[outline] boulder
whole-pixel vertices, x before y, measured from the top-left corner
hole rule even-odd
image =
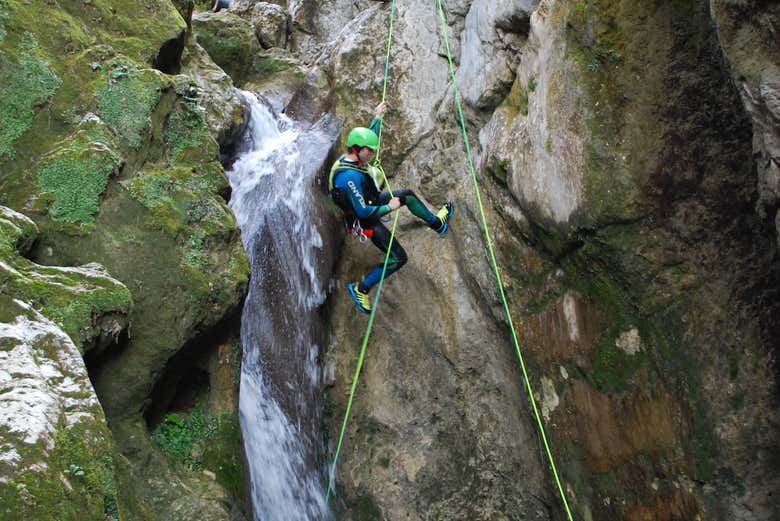
[[[229,11],[224,10],[216,13],[208,12],[200,12],[193,15],[193,29],[198,42],[208,53],[212,60],[224,70],[239,87],[245,79],[256,54],[260,51],[261,47],[250,22]]]
[[[14,520],[33,519],[47,520],[62,519],[118,519],[119,513],[111,439],[102,410],[88,376],[87,371],[78,349],[71,339],[59,326],[23,301],[0,294],[0,431],[0,505],[4,519]]]
[[[111,441],[102,410],[88,376],[80,351],[93,355],[116,345],[119,335],[127,327],[131,298],[126,287],[108,275],[101,265],[94,264],[73,268],[37,265],[20,256],[28,251],[38,234],[38,229],[30,219],[5,207],[0,207],[0,277],[3,281],[0,302],[0,385],[0,508],[15,515],[12,519],[59,519],[65,516],[82,519],[116,517],[118,510]]]
[[[78,267],[40,266],[21,256],[27,252],[38,235],[38,228],[28,217],[0,205],[0,276],[3,282],[0,293],[13,297],[33,306],[70,336],[72,343],[84,353],[93,350],[97,353],[117,343],[120,333],[128,326],[128,317],[132,304],[130,293],[124,285],[109,275],[101,265],[93,263]]]
[[[181,72],[194,80],[198,87],[200,102],[205,109],[205,117],[211,133],[222,147],[231,144],[245,124],[246,108],[230,77],[218,66],[214,62],[200,44],[194,43],[188,48]]]
[[[262,47],[266,49],[273,47],[277,47],[284,48],[287,40],[287,16],[283,8],[275,4],[264,2],[257,2],[252,11],[251,19],[255,29],[255,33]]]

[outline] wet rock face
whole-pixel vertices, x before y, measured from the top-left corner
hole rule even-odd
[[[776,25],[780,14],[780,7],[771,2],[736,2],[728,0],[713,0],[710,4],[713,17],[724,52],[744,104],[751,117],[754,128],[754,149],[759,158],[757,162],[759,177],[760,202],[769,219],[780,220],[780,139],[780,68],[776,59],[778,40]],[[780,241],[780,227],[777,235]]]
[[[471,137],[479,136],[479,148],[473,145],[489,224],[534,391],[546,423],[574,515],[588,519],[770,519],[778,514],[770,492],[779,478],[760,448],[743,440],[756,438],[760,447],[777,447],[780,440],[766,425],[776,420],[776,376],[767,364],[776,351],[778,266],[774,234],[766,232],[778,209],[764,204],[772,178],[754,159],[754,142],[770,142],[778,127],[771,114],[771,89],[756,86],[749,97],[764,107],[747,117],[744,85],[736,89],[724,55],[734,62],[721,20],[716,33],[708,2],[646,3],[628,1],[560,2],[549,0],[526,6],[483,1],[451,7],[448,15]],[[489,267],[483,256],[476,210],[464,163],[444,62],[438,37],[430,41],[436,22],[421,5],[399,9],[383,157],[393,186],[411,186],[435,205],[452,196],[459,210],[449,239],[433,243],[412,217],[401,217],[398,239],[406,248],[411,261],[385,285],[347,440],[355,452],[343,452],[340,475],[344,515],[424,518],[421,511],[446,518],[489,518],[500,485],[480,480],[495,467],[511,476],[520,468],[548,476],[545,461],[524,456],[537,436],[525,419],[499,413],[507,400],[520,409],[526,404],[518,374],[505,329],[490,330],[504,321]],[[349,127],[368,120],[369,94],[380,86],[378,45],[362,31],[377,33],[385,12],[366,7],[327,54],[336,82],[357,96],[338,98]],[[333,401],[343,404],[363,324],[348,316],[351,301],[336,293],[329,358],[335,369]],[[378,257],[372,249],[348,246],[338,276],[345,282],[358,279]],[[526,481],[511,488],[519,500],[502,511],[533,515],[533,507],[521,499],[526,492],[558,505],[554,492],[532,491]],[[440,453],[455,461],[477,461],[461,466],[461,482],[453,482]],[[768,15],[731,25],[763,34]],[[750,66],[773,70],[773,58],[752,56]],[[413,12],[430,33],[415,33],[405,14]],[[465,505],[453,498],[466,487],[480,499]],[[369,74],[343,78],[353,63]],[[756,3],[759,13],[773,12],[767,3]],[[424,75],[413,63],[425,55]],[[491,383],[501,391],[482,393]]]
[[[777,391],[773,366],[780,336],[776,229],[779,225],[776,4],[767,1],[693,0],[666,2],[629,0],[533,1],[461,0],[444,6],[487,218],[530,381],[575,518],[605,520],[686,519],[771,520],[777,517]],[[344,129],[367,124],[382,91],[389,2],[234,2],[229,11],[193,15],[194,33],[180,45],[192,4],[159,0],[143,7],[123,2],[81,4],[64,9],[41,2],[6,2],[12,16],[0,18],[0,114],[0,202],[29,215],[36,223],[3,209],[0,219],[3,288],[40,296],[42,278],[59,289],[32,303],[36,313],[13,301],[0,307],[4,326],[53,320],[84,350],[117,444],[118,502],[129,519],[242,519],[235,499],[240,480],[178,469],[148,437],[180,403],[186,410],[199,396],[214,415],[235,398],[228,339],[214,334],[243,300],[248,268],[225,198],[227,191],[216,146],[233,140],[243,115],[232,85],[263,91],[278,110],[289,108],[313,119],[331,108],[345,119]],[[393,187],[411,187],[435,209],[451,198],[458,208],[448,238],[439,240],[403,209],[398,233],[411,261],[385,285],[338,472],[336,510],[342,519],[556,519],[563,516],[543,453],[489,262],[463,149],[435,5],[398,2],[383,141],[383,161]],[[331,337],[326,358],[330,440],[337,436],[365,323],[338,285],[327,307]],[[343,283],[356,280],[382,257],[371,245],[347,244],[335,277]],[[43,456],[65,490],[102,471],[61,460],[56,444]],[[133,333],[120,347],[100,354],[101,338],[113,338],[129,310]],[[27,509],[39,493],[28,484],[2,492]],[[48,354],[25,365],[31,377],[62,363]],[[0,457],[2,472],[23,461],[20,450]],[[51,415],[64,414],[56,398],[71,391],[54,385]],[[20,250],[42,264],[78,264],[82,269],[45,267],[18,256]],[[105,302],[105,287],[134,301]],[[99,501],[87,495],[82,511],[101,510]],[[10,336],[3,354],[23,345]],[[57,370],[60,383],[68,379],[68,368]]]

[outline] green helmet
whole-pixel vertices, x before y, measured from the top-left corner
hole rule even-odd
[[[364,127],[356,127],[350,131],[347,140],[347,148],[352,148],[353,146],[357,146],[361,148],[365,147],[375,151],[377,150],[379,143],[379,139],[376,133],[369,129]]]

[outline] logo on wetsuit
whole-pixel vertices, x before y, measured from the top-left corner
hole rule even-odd
[[[350,180],[347,184],[352,190],[356,198],[360,201],[361,207],[365,208],[366,206],[364,198],[360,192],[357,188],[354,182]]]

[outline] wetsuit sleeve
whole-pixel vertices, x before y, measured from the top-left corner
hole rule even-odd
[[[361,181],[362,174],[353,170],[347,170],[336,177],[334,181],[334,186],[342,190],[348,197],[353,208],[354,212],[359,219],[376,218],[383,216],[391,211],[389,205],[385,205],[377,206],[368,204],[362,190]]]
[[[379,137],[382,125],[382,119],[378,118],[374,118],[371,123],[369,128]],[[380,190],[387,184],[386,179],[383,174],[380,179],[375,179],[377,185]]]
[[[374,118],[371,122],[369,129],[379,136],[380,134],[382,124],[382,120],[379,118]]]

